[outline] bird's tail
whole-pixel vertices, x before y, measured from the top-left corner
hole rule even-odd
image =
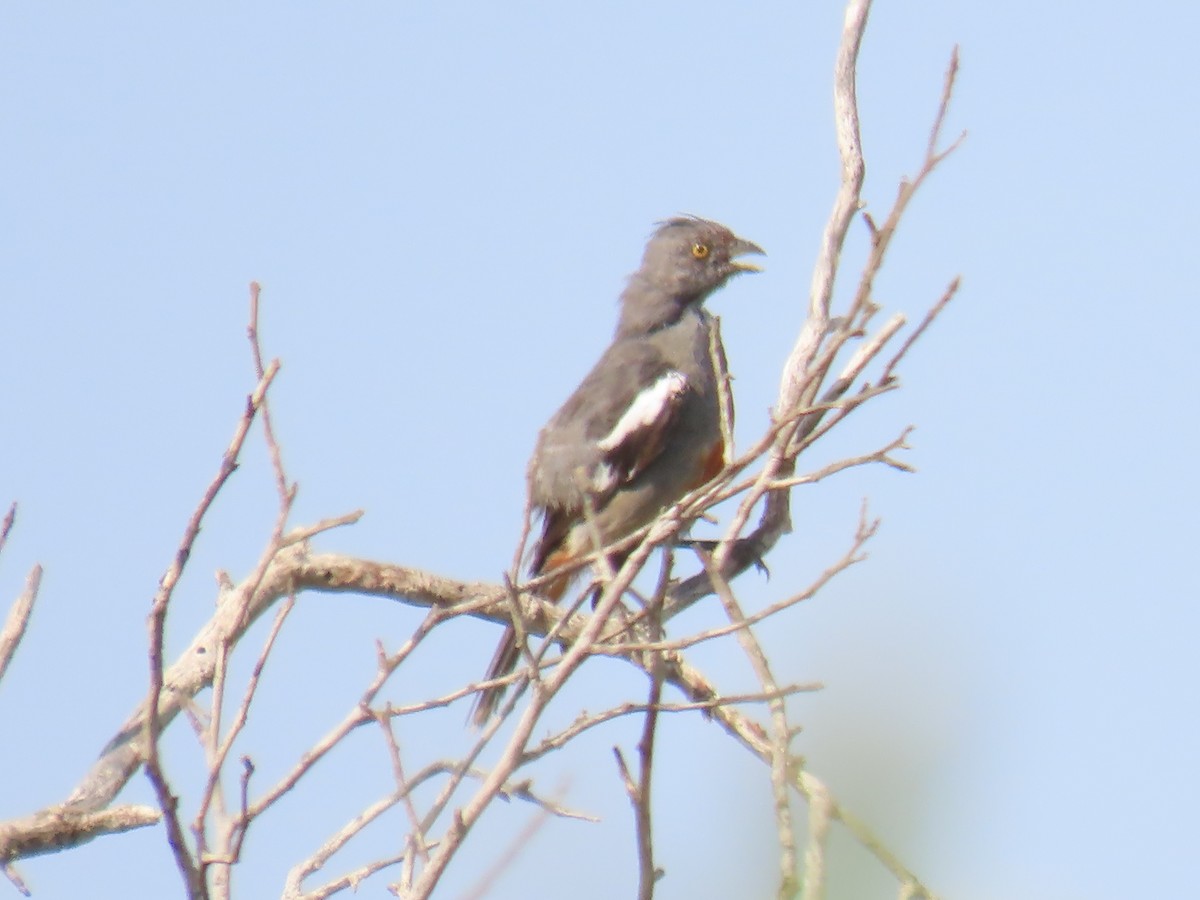
[[[486,676],[487,680],[499,678],[511,673],[515,668],[520,655],[514,628],[510,623],[507,627],[490,664]],[[471,722],[477,728],[483,728],[494,714],[503,696],[505,689],[503,684],[482,689],[478,694],[471,715]]]
[[[509,624],[506,628],[487,671],[486,680],[497,679],[509,674],[515,669],[520,658],[520,649],[517,644],[516,631],[513,625]],[[494,714],[505,692],[507,685],[501,684],[485,688],[479,691],[470,716],[471,723],[478,728],[483,728]],[[552,580],[541,591],[541,595],[555,603],[559,602],[575,575],[571,573]],[[551,569],[563,563],[552,559]]]

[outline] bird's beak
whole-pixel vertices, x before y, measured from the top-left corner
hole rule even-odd
[[[755,243],[739,238],[734,244],[730,255],[732,268],[740,272],[762,272],[761,267],[752,263],[738,260],[737,257],[748,254],[765,255],[765,251]]]

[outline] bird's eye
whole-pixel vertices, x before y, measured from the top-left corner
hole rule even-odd
[[[693,257],[699,260],[703,260],[709,255],[710,249],[706,244],[697,242],[693,244],[691,250]]]

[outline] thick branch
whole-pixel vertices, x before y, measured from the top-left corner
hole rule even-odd
[[[123,806],[92,812],[81,812],[63,805],[45,810],[31,816],[0,823],[0,862],[57,851],[86,843],[97,837],[155,824],[160,820],[161,812],[150,806]]]
[[[360,593],[391,598],[416,605],[458,608],[497,622],[507,622],[507,606],[502,589],[497,585],[460,582],[419,570],[333,554],[309,556],[302,547],[294,547],[278,555],[244,608],[238,603],[224,602],[175,663],[165,670],[158,712],[160,727],[165,728],[191,698],[211,685],[221,644],[236,642],[252,623],[282,597],[305,590]],[[107,806],[144,761],[143,731],[148,707],[144,701],[135,709],[68,800],[68,805],[77,810],[98,810]],[[547,628],[555,618],[553,606],[523,595],[526,616],[538,628]],[[237,596],[240,586],[229,594]]]

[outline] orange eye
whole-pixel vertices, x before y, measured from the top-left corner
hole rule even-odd
[[[701,260],[706,258],[709,254],[710,248],[705,244],[697,242],[692,245],[691,251],[694,258]]]

